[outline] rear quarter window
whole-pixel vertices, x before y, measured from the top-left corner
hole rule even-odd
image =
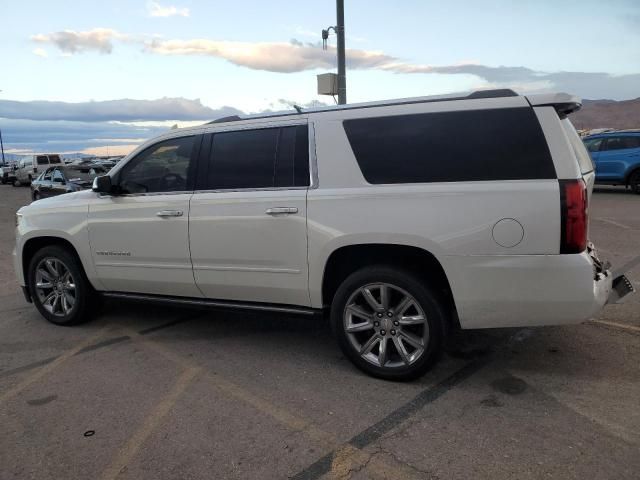
[[[556,179],[553,162],[542,131],[532,108],[517,108],[444,112],[346,120],[343,125],[357,161],[366,180],[373,184],[414,183],[533,179]]]

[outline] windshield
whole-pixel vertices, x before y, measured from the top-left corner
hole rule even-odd
[[[63,168],[65,176],[67,179],[67,181],[80,181],[82,182],[91,181],[97,176],[105,174],[107,172],[102,167],[94,166],[89,167],[81,166],[72,166]]]

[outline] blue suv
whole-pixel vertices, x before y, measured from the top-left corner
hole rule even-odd
[[[631,188],[636,194],[640,194],[640,131],[619,131],[596,134],[587,136],[583,140],[595,164],[596,182],[601,184],[624,185]]]

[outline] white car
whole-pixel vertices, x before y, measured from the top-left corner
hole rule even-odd
[[[93,311],[91,299],[96,295],[189,305],[204,305],[307,314],[328,311],[342,351],[360,368],[373,376],[405,380],[423,374],[437,359],[448,331],[459,329],[580,323],[633,289],[624,277],[614,279],[588,242],[588,204],[595,179],[591,159],[566,116],[580,107],[580,100],[566,94],[523,96],[503,90],[478,92],[463,96],[427,97],[240,118],[230,117],[198,127],[171,131],[138,147],[107,175],[96,179],[94,189],[31,203],[18,211],[15,267],[26,296],[50,322],[65,325],[85,320]]]

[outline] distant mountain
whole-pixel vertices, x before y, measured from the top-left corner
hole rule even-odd
[[[583,129],[587,130],[599,128],[630,129],[635,128],[640,129],[640,97],[632,100],[617,101],[611,100],[583,100],[583,106],[580,111],[570,116],[571,121],[577,129]]]

